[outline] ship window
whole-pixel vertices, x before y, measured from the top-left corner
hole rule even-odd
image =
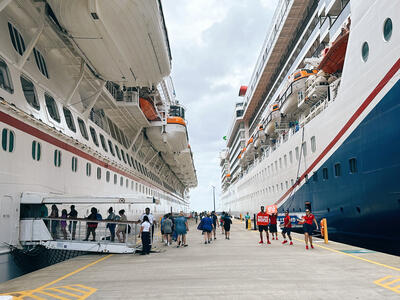
[[[288,181],[285,182],[286,188],[287,190],[289,188]]]
[[[54,164],[56,167],[60,167],[61,165],[61,151],[57,149],[54,152]]]
[[[340,163],[336,163],[334,166],[334,168],[335,176],[337,177],[341,176],[341,167]]]
[[[0,87],[10,93],[13,93],[14,91],[13,87],[12,82],[7,64],[2,60],[0,58]]]
[[[112,142],[109,140],[108,139],[108,143],[110,150],[110,151],[113,157],[114,155],[115,157],[115,154]]]
[[[299,72],[294,75],[294,79],[296,79],[300,77],[301,77],[301,72]]]
[[[78,161],[77,157],[73,156],[75,157],[72,157],[72,170],[73,172],[77,172],[77,169]]]
[[[104,136],[100,133],[99,136],[100,136],[100,140],[102,147],[105,152],[108,152],[107,146],[105,140]]]
[[[314,135],[312,138],[311,136],[311,151],[314,153],[316,150],[316,140]]]
[[[302,147],[303,156],[305,157],[307,154],[307,146],[306,142],[303,142]]]
[[[88,139],[88,135],[85,123],[84,122],[82,119],[78,117],[78,123],[81,134],[87,141]]]
[[[284,163],[286,169],[287,167],[287,156],[285,153],[284,158]]]
[[[39,142],[35,141],[33,141],[32,144],[32,158],[37,161],[39,161],[41,157],[41,144]]]
[[[97,179],[100,180],[101,178],[101,168],[99,167],[97,167]]]
[[[120,180],[120,186],[123,186],[123,177],[121,175]]]
[[[293,155],[291,150],[289,153],[289,159],[291,165],[293,162]]]
[[[279,158],[279,168],[282,169],[282,158]]]
[[[389,18],[387,18],[384,23],[384,25],[383,32],[385,41],[389,41],[391,37],[392,33],[393,26],[392,24],[392,20]]]
[[[96,132],[94,128],[90,126],[89,128],[91,135],[93,141],[96,146],[98,147],[99,145]]]
[[[296,147],[295,150],[296,156],[296,160],[299,160],[299,147]]]
[[[92,164],[88,163],[86,165],[86,174],[89,178],[91,175],[91,165]]]
[[[278,164],[276,160],[275,162],[275,170],[277,173],[278,169]]]
[[[14,148],[14,132],[10,130],[4,128],[2,131],[2,148],[4,151],[13,152]]]
[[[131,188],[133,191],[134,187],[134,183],[135,182],[131,181]]]
[[[121,157],[119,149],[117,145],[115,145],[116,154],[117,154],[119,160],[121,160]]]
[[[130,157],[128,153],[127,155],[126,153],[127,161],[130,167],[132,167]]]
[[[362,46],[362,58],[365,63],[368,59],[369,53],[369,46],[367,42],[364,42]]]
[[[106,182],[109,182],[110,180],[110,171],[106,171]]]
[[[40,108],[40,105],[38,101],[35,88],[33,83],[29,80],[22,76],[20,78],[21,84],[26,101],[34,108],[37,110],[41,109]]]
[[[36,63],[39,70],[46,78],[50,78],[49,77],[46,64],[43,56],[40,52],[40,51],[35,48],[34,47],[33,51],[35,58]]]
[[[53,97],[46,93],[44,94],[45,98],[45,101],[47,109],[48,112],[51,118],[57,122],[60,123],[60,118],[57,105]]]
[[[357,163],[356,158],[351,158],[349,161],[349,165],[350,173],[353,174],[357,172]]]
[[[294,183],[294,179],[291,179],[291,184],[293,187]]]
[[[124,153],[123,149],[121,149],[121,154],[122,158],[126,165],[126,163],[127,163],[125,155],[125,151]]]
[[[64,107],[63,106],[63,111],[65,119],[66,122],[68,127],[71,131],[76,132],[76,129],[72,113],[71,112],[68,108]]]
[[[118,175],[114,174],[114,184],[117,184],[117,176]]]
[[[324,180],[328,180],[328,168],[323,168],[323,178]]]
[[[129,186],[129,181],[130,180],[126,179],[126,188],[130,187]]]
[[[283,190],[283,183],[281,183],[281,190]]]
[[[312,177],[314,182],[317,182],[318,180],[318,173],[316,172],[314,172]]]
[[[10,23],[8,23],[8,27],[10,36],[14,49],[22,56],[25,51],[25,45],[24,40],[22,36],[18,30]]]

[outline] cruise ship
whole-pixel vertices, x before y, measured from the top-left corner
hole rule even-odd
[[[290,214],[299,216],[309,207],[318,219],[327,218],[329,237],[400,254],[400,237],[396,226],[400,211],[400,157],[398,147],[400,128],[397,121],[400,114],[399,98],[400,94],[400,2],[385,0],[285,0],[279,2],[269,31],[263,45],[248,85],[240,87],[233,120],[228,133],[226,148],[221,153],[221,209],[237,214],[246,212],[257,213],[262,205],[276,205],[279,213],[289,210]]]
[[[44,205],[50,210],[50,203],[57,203],[60,210],[74,204],[81,218],[87,217],[91,206],[96,206],[105,219],[108,207],[113,206],[116,212],[123,206],[129,220],[136,220],[148,206],[156,217],[168,212],[189,211],[189,189],[198,185],[185,117],[185,107],[178,101],[171,77],[171,53],[161,0],[1,0],[0,5],[0,132],[1,136],[0,159],[0,281],[8,280],[18,273],[9,249],[24,248],[20,235],[26,228],[21,225],[22,218],[37,218]],[[117,198],[119,204],[109,205]]]

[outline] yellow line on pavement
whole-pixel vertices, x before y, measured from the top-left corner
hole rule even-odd
[[[381,263],[371,260],[361,257],[347,253],[345,253],[341,251],[327,247],[319,245],[313,245],[315,246],[326,250],[344,255],[360,260],[373,264],[387,268],[392,270],[399,271],[400,271],[400,268],[395,267],[391,266]],[[301,242],[305,242],[304,241],[293,237],[293,239]]]

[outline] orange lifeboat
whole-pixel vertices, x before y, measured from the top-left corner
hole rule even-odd
[[[330,48],[325,48],[323,51],[323,57],[318,67],[320,69],[327,73],[331,74],[338,71],[342,71],[347,47],[349,35],[349,30],[343,28],[341,33],[332,44]]]
[[[154,121],[158,119],[159,119],[157,113],[153,104],[150,100],[143,98],[139,98],[139,104],[141,109],[146,117],[149,121]]]
[[[186,124],[183,118],[179,117],[170,117],[168,118],[167,119],[167,124],[177,124],[181,125],[186,126]]]

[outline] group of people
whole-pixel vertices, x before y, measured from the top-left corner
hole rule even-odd
[[[186,247],[188,246],[186,238],[186,235],[189,230],[187,219],[182,211],[181,211],[178,216],[174,216],[170,213],[163,216],[161,220],[161,233],[166,246],[170,246],[173,240],[177,242],[177,247]]]
[[[264,209],[264,206],[261,206],[260,211],[257,215],[256,223],[258,227],[260,235],[260,239],[259,244],[263,244],[263,232],[265,232],[267,244],[271,244],[269,237],[270,232],[272,236],[272,240],[278,240],[277,229],[277,213],[268,214]],[[312,249],[314,248],[312,242],[312,234],[314,230],[314,223],[318,231],[318,225],[314,215],[313,215],[309,209],[306,209],[306,214],[299,223],[303,225],[303,232],[304,230],[306,248],[308,251],[309,247],[309,243]],[[282,231],[283,240],[282,244],[288,243],[287,236],[289,240],[289,245],[293,245],[291,234],[292,227],[291,220],[289,215],[289,211],[285,211],[285,214]]]
[[[204,237],[204,244],[210,244],[214,235],[214,241],[216,238],[216,230],[217,226],[222,228],[222,234],[225,234],[225,239],[230,239],[230,228],[232,223],[231,216],[227,213],[223,212],[220,217],[219,222],[218,221],[218,217],[214,210],[210,213],[205,212],[200,214],[200,219],[201,217],[200,223],[196,229],[201,230]],[[197,219],[196,222],[197,224]]]

